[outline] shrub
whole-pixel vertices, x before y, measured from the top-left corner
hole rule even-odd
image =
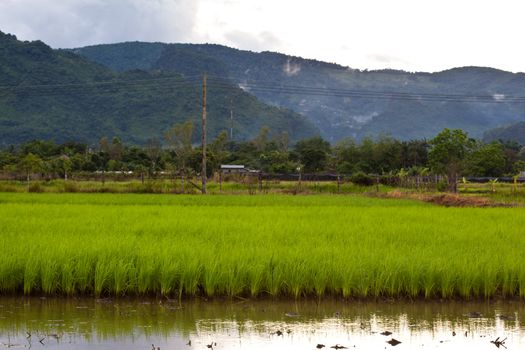
[[[64,185],[64,192],[68,192],[73,193],[78,192],[78,187],[75,183],[71,182],[65,182]]]
[[[357,185],[368,186],[372,186],[374,183],[374,178],[371,176],[361,171],[355,173],[350,177],[350,181],[355,184]]]
[[[28,187],[28,192],[36,193],[40,193],[43,192],[43,189],[39,182],[32,182]]]
[[[445,179],[441,179],[436,185],[436,190],[439,192],[446,192],[448,189],[449,184],[448,183]]]

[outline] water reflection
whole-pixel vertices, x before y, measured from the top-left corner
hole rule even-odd
[[[358,349],[389,349],[393,346],[386,342],[394,339],[400,342],[395,349],[495,349],[498,344],[500,348],[521,349],[525,343],[525,330],[519,319],[525,310],[525,305],[519,302],[479,303],[409,303],[405,302],[387,303],[374,303],[325,301],[319,304],[312,302],[241,301],[204,302],[198,301],[180,303],[167,300],[76,299],[72,300],[27,298],[1,298],[0,303],[0,343],[7,348],[78,349],[132,349],[149,350],[153,347],[162,349],[273,349],[304,349],[329,348],[335,345]]]

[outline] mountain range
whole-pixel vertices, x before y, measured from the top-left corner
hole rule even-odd
[[[57,142],[74,141],[96,144],[100,138],[117,136],[125,142],[133,144],[145,144],[149,138],[162,138],[164,133],[175,123],[181,123],[189,119],[194,121],[194,141],[200,140],[200,121],[202,109],[202,82],[188,79],[179,73],[170,71],[150,71],[135,69],[119,72],[66,50],[55,50],[40,41],[28,42],[19,41],[15,36],[0,32],[0,145],[15,144],[33,139],[51,139]],[[236,139],[248,139],[257,135],[262,127],[269,127],[274,133],[287,132],[292,141],[318,134],[318,130],[303,116],[288,109],[268,105],[233,84],[211,85],[207,92],[208,136],[212,138],[233,126]],[[231,121],[231,111],[235,111],[232,125]]]
[[[274,135],[287,131],[292,141],[319,134],[332,143],[350,136],[358,140],[385,134],[401,139],[431,138],[444,128],[461,128],[477,139],[492,133],[492,129],[525,121],[525,74],[480,67],[464,67],[433,73],[386,70],[372,71],[351,69],[345,66],[271,52],[250,52],[213,44],[176,44],[129,42],[56,50],[39,41],[31,42],[20,41],[14,36],[0,32],[0,145],[22,142],[34,138],[52,139],[59,141],[73,140],[94,143],[103,136],[118,136],[126,142],[143,145],[149,138],[160,137],[171,125],[190,119],[195,122],[195,141],[200,137],[198,125],[201,111],[202,77],[204,71],[208,77],[207,97],[209,137],[215,137],[218,133],[232,129],[235,140],[247,140],[258,134],[261,128],[267,126]]]
[[[348,137],[360,139],[366,136],[389,134],[397,138],[408,139],[431,138],[445,127],[465,129],[473,137],[479,138],[489,129],[525,120],[524,103],[515,103],[512,97],[525,97],[525,74],[507,72],[491,68],[477,67],[456,68],[436,73],[414,73],[394,70],[364,71],[352,69],[344,66],[270,52],[258,53],[209,44],[172,44],[129,42],[117,44],[92,46],[72,50],[77,54],[121,72],[133,69],[141,69],[149,71],[178,72],[186,76],[195,76],[204,71],[238,85],[268,104],[291,109],[307,117],[320,131],[322,136],[332,142]]]

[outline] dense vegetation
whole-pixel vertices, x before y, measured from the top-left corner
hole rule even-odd
[[[97,295],[236,296],[281,296],[292,297],[336,295],[346,297],[407,297],[480,298],[525,296],[525,266],[521,257],[524,240],[521,228],[525,223],[522,209],[443,208],[404,200],[385,200],[347,196],[288,197],[284,196],[182,196],[43,194],[0,194],[0,225],[2,229],[0,256],[0,293]]]
[[[513,103],[507,97],[525,97],[525,73],[515,74],[484,67],[463,67],[436,73],[414,73],[390,70],[374,71],[360,71],[332,64],[269,52],[258,53],[233,49],[218,45],[211,45],[143,43],[120,43],[75,49],[80,55],[105,65],[117,71],[124,71],[136,68],[177,72],[191,77],[205,69],[212,76],[224,77],[248,87],[253,84],[250,92],[262,100],[271,104],[286,107],[305,115],[320,129],[324,138],[332,142],[351,136],[357,139],[388,133],[399,139],[430,138],[445,127],[462,129],[477,137],[481,137],[483,132],[489,129],[525,119],[525,112],[521,103]],[[361,94],[352,94],[348,97],[337,95],[345,91],[362,91],[376,93],[376,97],[365,97]],[[295,93],[285,93],[277,88],[281,86],[308,87]],[[483,98],[449,98],[450,95],[488,97],[488,103],[482,103]],[[419,94],[422,98],[397,98],[402,93]],[[323,94],[313,92],[317,88],[325,89]],[[426,93],[432,95],[434,100],[425,98]]]
[[[36,139],[51,139],[57,142],[78,141],[89,144],[95,143],[105,135],[114,135],[128,143],[144,145],[149,138],[158,137],[173,124],[190,119],[195,121],[199,120],[202,109],[202,90],[200,81],[185,78],[176,73],[147,72],[138,70],[119,73],[85,59],[69,51],[55,50],[41,42],[20,42],[14,36],[0,33],[0,147]],[[266,105],[236,86],[226,83],[209,87],[207,96],[208,108],[208,134],[213,137],[230,128],[230,109],[235,110],[234,126],[236,139],[241,140],[255,136],[263,126],[288,133],[293,140],[317,134],[316,128],[303,117],[291,111]],[[200,131],[196,130],[193,138],[198,139]]]
[[[239,164],[271,174],[326,173],[349,175],[358,183],[370,184],[369,174],[392,176],[414,176],[445,175],[455,184],[460,176],[489,177],[514,176],[525,169],[525,150],[516,142],[499,142],[485,143],[471,139],[463,131],[446,129],[430,140],[401,141],[386,136],[375,139],[366,138],[359,143],[349,138],[332,146],[320,137],[299,140],[290,147],[290,141],[286,133],[271,136],[269,129],[263,128],[252,140],[240,142],[230,141],[226,133],[222,133],[210,141],[207,150],[207,162],[208,177],[219,170],[221,164]],[[0,150],[0,173],[7,177],[29,178],[38,173],[42,179],[65,178],[71,174],[131,171],[137,176],[155,178],[159,173],[190,177],[200,174],[202,155],[202,149],[192,145],[193,123],[187,122],[174,126],[166,136],[164,143],[157,139],[151,139],[145,147],[126,145],[117,136],[112,139],[102,138],[97,146],[91,147],[85,144],[72,142],[59,144],[50,141],[36,140]]]

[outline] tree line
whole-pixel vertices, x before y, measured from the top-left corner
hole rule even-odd
[[[366,138],[358,142],[350,138],[332,145],[319,136],[300,140],[292,145],[286,133],[273,133],[267,128],[262,128],[255,138],[245,141],[231,141],[225,131],[220,134],[207,146],[207,167],[209,176],[219,170],[221,164],[240,164],[272,174],[325,173],[348,175],[361,173],[383,175],[445,175],[453,183],[461,176],[495,177],[513,176],[525,170],[525,148],[515,142],[502,141],[486,143],[470,138],[465,131],[445,129],[430,140],[398,140],[387,135],[374,138]],[[194,128],[192,121],[174,125],[160,139],[150,139],[145,146],[125,145],[117,136],[110,139],[104,136],[96,146],[72,141],[60,144],[46,140],[35,140],[15,146],[10,146],[0,150],[0,168],[5,175],[29,177],[33,174],[40,174],[44,177],[61,177],[67,179],[72,173],[117,172],[130,172],[152,178],[161,173],[167,173],[184,178],[194,176],[200,173],[202,154],[202,148],[192,143]]]

